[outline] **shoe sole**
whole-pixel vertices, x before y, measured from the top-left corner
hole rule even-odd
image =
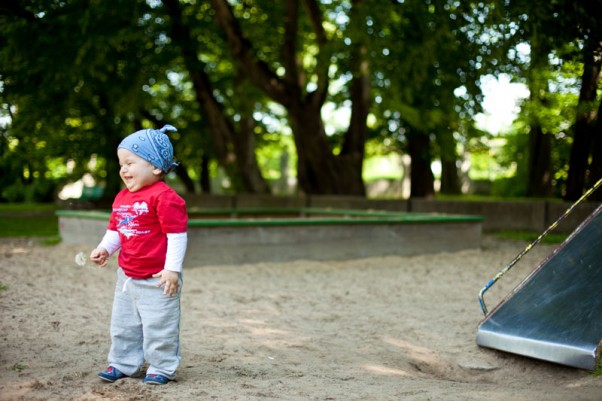
[[[145,379],[141,382],[143,382],[143,384],[156,385],[165,385],[169,383],[169,380],[165,381],[149,379]]]
[[[104,377],[99,374],[98,377],[105,382],[109,383],[113,383],[117,381],[118,380],[123,379],[129,377],[127,376],[123,376],[115,379],[107,378],[109,377]]]
[[[168,382],[149,381],[143,381],[144,384],[155,385],[166,385]]]

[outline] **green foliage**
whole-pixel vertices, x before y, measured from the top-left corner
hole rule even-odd
[[[596,368],[592,373],[593,376],[602,376],[602,359],[599,359],[598,362],[598,364]]]
[[[29,368],[29,366],[24,364],[16,363],[11,367],[11,370],[15,371],[20,373]]]
[[[550,136],[552,141],[551,162],[553,170],[553,176],[552,180],[557,196],[561,196],[561,190],[568,174],[570,149],[572,132],[572,124],[578,99],[578,90],[574,76],[574,72],[583,68],[578,62],[565,62],[552,72],[533,69],[530,74],[537,77],[531,79],[541,79],[556,83],[539,99],[529,99],[524,101],[517,119],[510,130],[500,135],[505,144],[494,154],[494,160],[505,172],[514,172],[511,176],[496,180],[493,195],[524,196],[527,192],[529,153],[530,149],[529,134],[532,125],[539,126],[545,134]]]
[[[363,171],[363,177],[366,182],[368,182],[380,179],[394,180],[398,180],[402,178],[402,175],[399,168],[399,157],[394,154],[391,154],[387,156],[369,157],[365,159]]]
[[[503,177],[493,180],[491,187],[491,195],[495,197],[512,197],[514,198],[525,197],[527,191],[525,177],[516,175],[509,177]]]
[[[2,199],[8,202],[52,202],[55,198],[56,186],[56,182],[50,179],[43,178],[34,180],[31,184],[25,184],[20,181],[18,181],[5,187],[0,194]]]
[[[444,2],[363,0],[365,1],[316,1],[328,44],[318,47],[309,14],[300,7],[296,58],[304,73],[302,90],[307,96],[316,87],[322,63],[326,61],[331,82],[327,103],[334,111],[349,109],[353,66],[351,49],[360,42],[366,46],[372,98],[366,153],[370,156],[407,152],[407,133],[411,130],[430,137],[434,157],[454,161],[458,153],[471,152],[471,178],[493,180],[493,195],[521,196],[528,192],[528,128],[534,123],[541,124],[547,135],[553,135],[552,164],[557,196],[567,176],[573,122],[583,64],[583,38],[602,31],[591,4],[563,0],[551,2],[514,1]],[[161,1],[119,0],[108,2],[70,0],[58,2],[9,2],[0,9],[0,202],[51,201],[60,186],[90,172],[109,196],[119,184],[114,149],[121,138],[137,129],[171,123],[180,129],[172,137],[176,155],[194,179],[199,178],[202,157],[216,157],[209,121],[204,113],[179,47],[175,46],[166,11]],[[258,88],[250,85],[236,65],[215,21],[211,2],[178,2],[192,38],[198,42],[199,56],[226,120],[237,127],[245,116],[254,116],[256,155],[266,178],[277,179],[280,173],[280,157],[286,148],[291,166],[297,165],[287,115]],[[502,148],[491,142],[489,134],[475,130],[473,117],[482,110],[481,76],[509,72],[516,81],[549,88],[549,94],[524,103],[518,123],[503,138],[506,143]],[[283,59],[285,1],[230,1],[245,34],[263,64],[284,78],[286,69]],[[327,120],[329,145],[337,153],[342,147],[348,121],[336,117]],[[519,45],[533,42],[548,50],[543,65],[531,66],[532,56],[520,56]],[[368,177],[379,176],[369,167]],[[585,106],[595,109],[597,102]]]

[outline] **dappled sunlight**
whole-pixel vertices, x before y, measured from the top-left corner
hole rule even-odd
[[[384,339],[385,343],[392,345],[400,349],[400,354],[405,355],[406,362],[415,370],[429,375],[433,375],[437,377],[447,377],[451,372],[451,368],[441,358],[439,353],[434,350],[412,342],[402,339],[389,337]]]
[[[280,330],[275,328],[265,327],[247,327],[250,334],[257,337],[280,337],[289,336],[291,333],[284,330]]]
[[[20,247],[14,247],[10,252],[10,253],[15,254],[26,254],[30,252],[28,249]]]
[[[264,325],[266,324],[265,320],[247,319],[240,319],[239,322],[246,325]]]
[[[263,321],[250,319],[242,319],[238,321],[238,330],[244,330],[252,339],[253,343],[275,350],[280,349],[303,348],[310,338],[303,334],[290,329],[289,327]]]
[[[274,322],[280,320],[280,315],[276,312],[265,313],[265,311],[255,311],[261,315],[276,321],[270,321],[265,319],[249,318],[243,318],[228,320],[219,318],[205,319],[203,325],[213,338],[222,338],[226,339],[232,336],[232,333],[242,334],[248,339],[245,341],[254,346],[260,346],[275,350],[296,348],[297,349],[305,349],[310,339],[309,336],[296,330],[285,323],[279,322]]]
[[[367,371],[380,375],[395,376],[406,377],[410,377],[415,376],[407,371],[401,369],[382,366],[380,365],[366,365],[365,368]]]
[[[404,353],[408,354],[411,358],[422,359],[432,359],[437,358],[435,351],[417,344],[409,342],[409,341],[402,339],[388,337],[384,339],[384,342],[402,349]]]

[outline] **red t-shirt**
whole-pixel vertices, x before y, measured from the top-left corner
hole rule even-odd
[[[127,276],[136,279],[145,279],[163,270],[166,258],[168,233],[186,233],[188,219],[185,202],[178,194],[163,181],[160,181],[134,192],[124,189],[117,194],[113,203],[112,212],[108,228],[119,233],[121,244],[121,249],[118,260],[119,265]]]

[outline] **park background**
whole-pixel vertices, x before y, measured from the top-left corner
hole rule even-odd
[[[122,138],[135,130],[172,124],[180,130],[171,137],[180,166],[167,180],[184,194],[332,195],[408,199],[457,197],[472,194],[496,197],[575,200],[602,177],[602,122],[597,118],[600,108],[601,2],[541,1],[283,1],[125,1],[97,2],[77,1],[5,1],[0,8],[2,46],[0,50],[0,202],[47,202],[72,198],[111,199],[120,187],[115,149]],[[484,89],[498,82],[502,89],[484,97]],[[505,104],[511,118],[491,106]],[[590,199],[601,199],[600,190]]]
[[[600,400],[600,369],[589,372],[480,348],[474,342],[475,327],[483,317],[476,298],[477,291],[601,177],[600,95],[601,1],[309,0],[186,0],[7,0],[0,2],[0,290],[1,350],[0,400],[170,400],[176,391],[180,399],[393,400]],[[182,338],[184,361],[176,385],[150,389],[133,379],[106,386],[95,375],[105,365],[115,262],[107,269],[75,266],[74,256],[89,248],[59,241],[56,208],[107,208],[120,185],[116,145],[132,131],[170,123],[180,130],[171,136],[180,168],[166,179],[188,199],[205,206],[310,206],[421,211],[467,212],[484,215],[483,229],[528,229],[528,237],[485,235],[477,250],[410,256],[385,255],[366,259],[187,267]],[[567,236],[534,247],[487,298],[494,306]],[[600,189],[589,197],[593,204],[575,212],[572,229],[601,201]],[[508,104],[509,121],[489,104]],[[489,95],[488,84],[503,83],[501,92]]]

